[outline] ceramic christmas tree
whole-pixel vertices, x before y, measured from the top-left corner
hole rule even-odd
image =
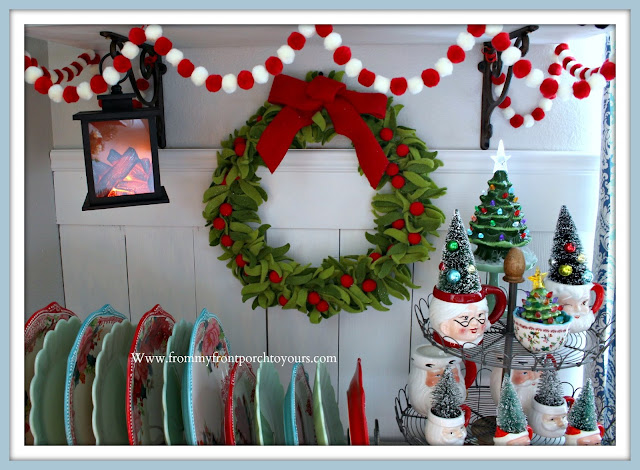
[[[602,426],[597,423],[595,400],[594,391],[590,377],[586,382],[579,396],[575,401],[569,412],[568,419],[568,425],[565,436],[565,445],[600,445],[603,432]]]
[[[553,297],[553,293],[546,290],[543,280],[547,273],[541,273],[538,267],[534,276],[528,277],[533,283],[533,288],[528,294],[527,298],[523,300],[523,306],[518,308],[520,317],[533,322],[549,324],[561,324],[566,322],[562,311],[563,307],[557,304],[557,298]]]
[[[471,218],[470,227],[468,231],[470,242],[478,246],[474,254],[480,260],[488,262],[500,262],[505,256],[511,247],[523,247],[531,241],[522,209],[515,194],[507,173],[507,161],[511,156],[505,156],[503,142],[500,141],[497,155],[490,157],[495,161],[493,177],[488,181],[488,191],[480,197],[480,202]]]
[[[567,407],[566,398],[562,396],[561,386],[555,369],[543,370],[540,380],[537,391],[532,402],[532,407],[530,417],[530,423],[535,433],[544,437],[554,438],[563,436],[567,426]]]
[[[463,396],[457,384],[451,367],[447,365],[440,380],[432,392],[432,406],[428,413],[425,428],[425,435],[427,442],[431,445],[463,445],[467,433],[466,429],[470,416],[470,411],[469,407],[462,408]]]
[[[505,375],[503,381],[496,422],[497,426],[494,441],[494,445],[529,445],[532,431],[528,425],[527,420],[514,387],[509,377]]]

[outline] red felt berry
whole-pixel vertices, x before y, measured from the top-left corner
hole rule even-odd
[[[270,281],[273,283],[279,283],[282,281],[282,277],[275,271],[270,271],[269,276]]]
[[[468,25],[467,30],[468,34],[469,33],[476,38],[481,36],[485,33],[486,27],[486,25]]]
[[[386,169],[386,171],[387,175],[392,176],[397,175],[399,172],[399,166],[395,163],[389,163]]]
[[[121,73],[126,73],[130,68],[131,70],[131,63],[129,59],[122,55],[117,55],[113,60],[113,66],[117,71]]]
[[[225,220],[223,218],[219,217],[218,217],[213,220],[213,227],[217,230],[222,230],[225,228],[226,224]]]
[[[237,143],[234,147],[234,151],[237,156],[243,156],[245,152],[246,148],[246,143],[242,142],[241,143]]]
[[[578,99],[584,99],[590,95],[591,88],[587,81],[581,80],[573,83],[573,92],[574,96]]]
[[[553,78],[546,78],[540,86],[540,91],[542,95],[546,98],[551,99],[555,99],[558,89],[559,85],[557,81]]]
[[[522,115],[516,114],[510,120],[510,124],[515,128],[519,128],[524,123],[524,119]]]
[[[527,76],[531,72],[532,66],[531,61],[524,59],[519,59],[513,66],[513,73],[516,78],[523,78]]]
[[[397,175],[392,178],[391,183],[394,188],[398,189],[402,188],[405,184],[405,178],[399,175]]]
[[[245,138],[239,136],[235,138],[233,143],[234,145],[234,146],[240,143],[246,143]]]
[[[494,85],[500,85],[506,82],[506,75],[503,73],[502,73],[497,77],[491,76],[491,80]]]
[[[350,48],[346,46],[340,46],[334,51],[333,58],[334,62],[339,65],[343,65],[347,63],[351,58],[352,54]]]
[[[422,72],[421,77],[425,86],[430,87],[434,87],[438,84],[440,80],[440,76],[438,72],[434,69],[430,68],[431,69],[426,69]]]
[[[34,86],[35,90],[42,94],[47,94],[49,89],[53,84],[52,80],[48,77],[44,76],[38,78],[34,84]]]
[[[265,67],[271,75],[278,75],[282,72],[283,68],[283,63],[278,57],[272,56],[265,61]]]
[[[374,262],[380,258],[381,258],[382,255],[381,254],[376,252],[372,252],[369,256],[373,261]]]
[[[223,203],[220,207],[219,211],[221,215],[227,217],[231,215],[233,211],[233,207],[231,204],[227,203]]]
[[[238,73],[237,80],[238,85],[241,89],[246,90],[251,89],[254,85],[254,78],[251,72],[246,70],[243,70]]]
[[[247,265],[247,260],[246,262],[242,255],[243,254],[238,254],[235,259],[236,264],[241,268]]]
[[[463,62],[465,59],[465,52],[459,45],[453,45],[449,47],[447,53],[447,57],[451,62],[455,64]]]
[[[554,63],[549,66],[548,70],[548,74],[557,76],[561,75],[562,71],[562,66],[558,63]]]
[[[360,72],[358,76],[358,82],[362,85],[366,87],[370,87],[374,83],[375,79],[375,73],[372,72],[365,68],[360,71]]]
[[[262,116],[257,116],[256,118],[256,122],[261,122],[263,118]]]
[[[233,241],[231,237],[228,235],[223,235],[221,238],[221,244],[227,248],[232,246],[233,245]]]
[[[162,36],[156,40],[154,45],[154,49],[156,53],[162,56],[166,55],[173,47],[172,42],[166,37]]]
[[[565,57],[562,62],[562,66],[566,69],[566,68],[570,62],[572,62],[576,60],[574,57],[568,56],[570,57]]]
[[[534,120],[538,121],[542,120],[545,116],[545,115],[544,111],[540,108],[537,108],[532,111],[531,115],[534,119]]]
[[[79,98],[76,87],[74,86],[66,86],[64,89],[63,94],[63,98],[65,102],[70,103],[76,102],[80,99]]]
[[[371,279],[367,279],[363,282],[362,286],[362,290],[365,292],[373,292],[377,287],[377,282]]]
[[[316,309],[320,312],[323,313],[329,310],[329,305],[327,301],[326,300],[322,300],[316,305]]]
[[[317,292],[313,291],[309,293],[307,298],[307,302],[312,305],[317,305],[320,301],[321,300],[320,296]]]
[[[349,288],[354,282],[353,277],[347,274],[345,274],[341,276],[340,281],[342,286],[346,288]]]
[[[394,245],[392,244],[391,244],[387,247],[386,252],[387,253],[391,250]]]
[[[130,30],[128,37],[131,42],[138,46],[142,45],[146,40],[146,36],[145,31],[141,28],[135,27]]]
[[[417,201],[412,203],[411,204],[409,210],[412,215],[417,216],[418,216],[424,213],[425,209],[423,203]]]
[[[184,78],[189,78],[195,69],[194,65],[190,60],[186,59],[182,59],[179,63],[177,67],[177,70],[180,76]]]
[[[409,234],[408,235],[408,240],[411,245],[416,245],[420,243],[421,241],[421,237],[419,233],[411,233]]]
[[[280,305],[283,306],[285,306],[288,302],[289,298],[288,300],[284,295],[280,295],[278,300]]]
[[[616,76],[616,66],[614,62],[611,62],[608,60],[603,63],[603,64],[600,68],[599,73],[604,76],[604,78],[608,81],[613,80]]]
[[[143,78],[140,78],[136,80],[136,85],[140,91],[146,91],[150,86],[149,81]]]
[[[408,155],[410,150],[407,144],[399,144],[396,149],[396,154],[400,157],[404,157]]]
[[[509,107],[511,104],[511,100],[509,96],[507,96],[502,102],[498,107],[501,109],[505,109]]]
[[[380,132],[380,138],[385,141],[390,141],[393,137],[393,131],[389,128],[383,128]]]
[[[107,91],[108,87],[107,83],[101,75],[94,75],[90,81],[90,85],[91,89],[95,94],[99,94],[103,93]]]
[[[393,228],[400,230],[401,230],[405,227],[405,223],[404,219],[398,219],[391,224]]]
[[[556,47],[554,51],[555,54],[558,55],[563,51],[568,49],[569,47],[566,43],[562,43],[557,46]]]
[[[304,46],[306,42],[306,40],[305,36],[298,32],[292,32],[288,38],[287,43],[292,49],[297,50],[301,50]]]
[[[222,76],[217,74],[213,75],[209,75],[206,80],[205,85],[208,91],[211,92],[216,92],[220,90],[222,85]]]
[[[390,85],[390,90],[393,94],[398,96],[402,95],[406,92],[408,85],[407,80],[403,77],[392,78]]]
[[[316,25],[315,27],[318,35],[323,38],[329,35],[333,30],[333,26],[331,25]]]
[[[496,50],[500,52],[505,50],[511,46],[511,40],[508,33],[502,32],[493,37],[491,43]]]

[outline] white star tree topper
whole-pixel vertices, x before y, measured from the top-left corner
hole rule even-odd
[[[494,162],[494,167],[493,172],[502,170],[503,171],[508,172],[507,165],[507,161],[512,157],[505,155],[503,141],[500,139],[497,154],[490,157]]]

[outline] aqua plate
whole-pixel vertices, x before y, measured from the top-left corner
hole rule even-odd
[[[256,434],[257,444],[262,445],[284,445],[285,441],[284,434],[284,401],[285,393],[278,374],[272,362],[262,362],[258,368],[256,380],[255,415]]]
[[[301,363],[294,363],[292,370],[290,383],[285,396],[284,407],[284,423],[285,445],[316,445],[317,443],[314,425],[312,401],[312,392],[309,385],[308,376]]]
[[[335,395],[335,391],[331,383],[330,377],[325,363],[321,362],[316,365],[316,370],[313,393],[313,415],[317,439],[319,445],[346,445],[346,439],[343,426],[340,419],[340,414]]]

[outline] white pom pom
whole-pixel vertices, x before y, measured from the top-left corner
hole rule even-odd
[[[305,38],[309,38],[311,37],[315,34],[316,30],[314,25],[300,25],[298,26],[298,30]]]
[[[516,114],[514,109],[510,106],[503,110],[503,114],[506,119],[509,120]]]
[[[459,33],[456,43],[460,47],[465,51],[469,51],[474,47],[475,43],[475,37],[468,32],[464,31],[464,32]]]
[[[545,113],[552,109],[553,101],[547,98],[541,98],[538,104],[538,108],[539,106]]]
[[[389,92],[390,86],[390,79],[380,75],[376,75],[373,85],[374,88],[377,92],[385,94]]]
[[[587,79],[587,81],[590,86],[592,90],[597,90],[597,91],[601,90],[605,87],[606,83],[606,79],[600,74],[598,72]]]
[[[557,94],[557,98],[558,98],[563,101],[566,101],[573,96],[573,92],[572,87],[570,84],[565,82],[566,83],[560,83],[558,89]]]
[[[449,59],[445,58],[439,58],[434,67],[437,72],[439,73],[440,77],[444,77],[452,74],[453,69],[453,65]]]
[[[540,86],[544,79],[544,74],[541,70],[536,68],[537,69],[532,69],[528,76],[525,79],[525,85],[531,88],[536,88]]]
[[[557,58],[560,63],[562,63],[566,57],[569,57],[571,53],[569,49],[564,49],[564,50],[559,53],[561,54],[558,54]]]
[[[34,84],[36,80],[44,75],[44,72],[39,67],[33,66],[29,66],[25,71],[25,81],[29,84]]]
[[[342,43],[342,39],[340,34],[336,32],[332,32],[324,38],[324,48],[330,51],[333,51],[339,47],[340,47]]]
[[[494,95],[497,97],[501,96],[502,92],[504,88],[504,84],[499,84],[501,85],[495,85],[493,89],[494,89]]]
[[[145,33],[146,39],[153,43],[154,42],[163,35],[163,31],[161,26],[157,25],[150,25],[145,29]]]
[[[205,83],[207,79],[209,74],[206,68],[202,66],[197,66],[194,70],[191,75],[191,81],[197,86],[201,86]]]
[[[59,103],[62,101],[63,89],[61,85],[57,84],[52,86],[48,89],[48,94],[51,100],[57,103]]]
[[[266,83],[269,79],[269,74],[264,65],[257,65],[253,67],[252,72],[253,77],[256,83],[261,84],[262,84]]]
[[[362,63],[359,59],[353,58],[346,63],[345,68],[345,72],[348,77],[357,77],[361,71],[363,67]]]
[[[502,61],[505,66],[511,66],[515,64],[521,57],[521,53],[520,49],[514,46],[512,46],[503,51],[501,57]]]
[[[525,128],[530,128],[534,125],[535,121],[533,117],[529,114],[524,115],[524,119],[523,124]]]
[[[90,100],[94,95],[88,82],[81,82],[77,87],[77,92],[79,97],[84,100]]]
[[[228,74],[223,77],[222,82],[222,88],[225,92],[230,94],[231,93],[235,92],[237,88],[237,77],[233,74]]]
[[[183,52],[181,50],[174,48],[173,48],[167,53],[166,58],[167,62],[168,62],[175,67],[177,67],[179,63],[183,60],[184,56]]]
[[[110,66],[108,66],[103,70],[103,74],[102,75],[104,79],[107,84],[112,86],[117,84],[120,80],[121,78],[120,74],[114,67]]]
[[[496,35],[502,31],[503,27],[502,25],[486,25],[485,31],[485,35],[486,34],[492,37]]]
[[[408,89],[410,93],[415,95],[419,93],[423,90],[424,86],[424,83],[421,77],[413,77],[408,80]]]
[[[282,45],[277,51],[277,55],[280,60],[285,64],[289,64],[293,63],[295,56],[295,51],[291,47],[287,45]]]
[[[132,60],[138,56],[140,50],[138,46],[133,43],[129,41],[127,41],[123,46],[122,50],[121,51],[122,55],[131,60]]]

